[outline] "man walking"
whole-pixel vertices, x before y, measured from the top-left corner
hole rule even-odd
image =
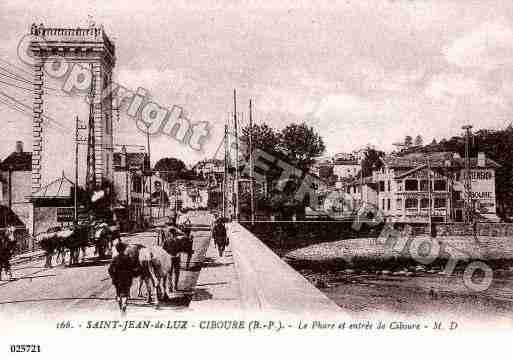
[[[183,235],[183,233],[174,226],[168,226],[163,232],[163,237],[162,247],[171,257],[171,271],[172,283],[170,283],[170,291],[173,291],[173,283],[174,285],[174,290],[177,291],[178,289],[178,284],[180,273],[181,260],[180,253],[182,247],[178,237],[179,234]]]
[[[225,222],[223,218],[219,218],[215,221],[212,232],[214,238],[214,242],[218,250],[219,254],[221,258],[226,247],[229,243],[225,226]]]

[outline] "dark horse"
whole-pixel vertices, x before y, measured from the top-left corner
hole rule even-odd
[[[51,228],[47,232],[39,234],[38,239],[40,246],[46,253],[46,260],[45,267],[51,267],[52,256],[56,253],[61,257],[63,265],[65,260],[65,252],[69,251],[70,256],[69,263],[70,266],[79,263],[79,257],[81,250],[85,258],[85,252],[90,243],[89,238],[89,226],[85,225],[74,225],[65,229],[58,227]]]

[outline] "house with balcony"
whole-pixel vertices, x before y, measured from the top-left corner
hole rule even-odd
[[[372,181],[377,185],[376,205],[384,214],[388,221],[410,223],[449,222],[463,221],[463,213],[466,202],[472,208],[475,218],[484,221],[496,221],[495,186],[495,170],[499,165],[494,161],[485,157],[484,153],[479,153],[478,158],[469,158],[470,185],[469,189],[465,189],[465,179],[466,175],[465,160],[456,154],[445,152],[437,153],[413,153],[400,157],[390,156],[383,159],[384,165],[380,170],[373,173]]]

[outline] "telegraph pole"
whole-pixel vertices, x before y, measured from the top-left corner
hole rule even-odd
[[[150,143],[149,130],[149,126],[146,133],[147,137],[147,144],[148,160],[150,177],[149,178],[149,215],[150,225],[152,222],[152,205],[151,201],[152,191],[152,178],[151,160]],[[143,196],[143,200],[144,202],[144,198]]]
[[[430,235],[431,237],[433,233],[432,228],[432,202],[431,183],[432,183],[431,176],[431,171],[430,162],[428,158],[427,160],[428,182],[428,200],[429,202],[428,219]]]
[[[254,195],[255,197],[254,189],[253,156],[253,150],[252,143],[253,131],[252,108],[252,101],[250,98],[249,103],[249,124],[250,128],[249,133],[249,155],[250,177],[250,191],[251,213],[251,222],[253,226],[255,222],[255,202]]]
[[[95,158],[96,154],[95,133],[94,129],[95,127],[94,119],[95,83],[95,78],[92,65],[91,63],[91,74],[93,74],[91,81],[91,84],[89,98],[89,112],[88,131],[88,135],[87,142],[88,140],[87,157],[86,187],[89,191],[96,189],[96,163]]]
[[[470,223],[472,219],[473,215],[472,210],[471,185],[470,170],[470,140],[472,125],[466,125],[461,128],[466,131],[465,136],[465,168],[464,187],[466,195],[464,210],[465,208],[465,223]]]
[[[224,148],[225,152],[224,157],[224,167],[223,188],[223,218],[227,217],[226,209],[227,201],[227,195],[228,187],[227,189],[228,181],[228,160],[229,156],[228,153],[229,149],[228,142],[228,124],[225,124],[224,137]]]
[[[239,167],[238,169],[239,163],[239,159],[238,136],[238,124],[237,117],[236,96],[236,92],[235,88],[233,93],[234,107],[234,120],[235,142],[235,184],[234,188],[235,192],[235,221],[238,222],[239,218]]]
[[[129,210],[129,175],[128,171],[129,171],[128,161],[127,154],[127,150],[125,145],[122,146],[121,162],[121,166],[125,171],[125,189],[126,201],[127,215],[128,219],[130,219]]]
[[[74,197],[74,221],[76,225],[78,222],[78,185],[79,187],[78,180],[79,182],[78,175],[78,159],[79,143],[85,141],[79,138],[79,130],[85,130],[88,126],[80,126],[78,117],[76,114],[75,119],[75,123],[76,127],[75,132],[75,156],[74,160],[75,164],[75,174]]]

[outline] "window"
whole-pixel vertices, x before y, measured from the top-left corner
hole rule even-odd
[[[398,181],[396,182],[397,186],[397,191],[403,191],[403,185],[402,181]]]
[[[408,191],[418,191],[418,181],[416,180],[408,179],[406,180],[405,181],[405,190]]]
[[[390,192],[391,188],[390,190],[391,186],[391,183],[389,179],[387,185],[388,183],[388,192]]]
[[[427,192],[429,191],[429,181],[427,180],[421,180],[420,183],[420,191]]]
[[[384,211],[385,207],[385,200],[383,197],[382,202],[382,208]]]
[[[434,207],[437,208],[445,208],[446,206],[446,199],[444,198],[435,198],[434,203]]]
[[[136,176],[132,178],[132,188],[133,192],[140,193],[142,192],[142,187],[141,178]]]
[[[405,204],[405,208],[410,209],[419,207],[418,206],[418,202],[416,198],[406,198]]]
[[[402,199],[397,199],[396,202],[396,209],[402,209]]]
[[[444,180],[435,180],[434,183],[434,191],[445,191],[446,189],[446,181]]]
[[[383,181],[379,181],[379,192],[384,192],[385,190],[385,182]]]
[[[387,199],[387,210],[390,210],[391,208],[391,200],[389,199]]]
[[[430,202],[428,198],[421,198],[420,203],[420,207],[426,209],[424,208],[429,208],[429,204]]]

